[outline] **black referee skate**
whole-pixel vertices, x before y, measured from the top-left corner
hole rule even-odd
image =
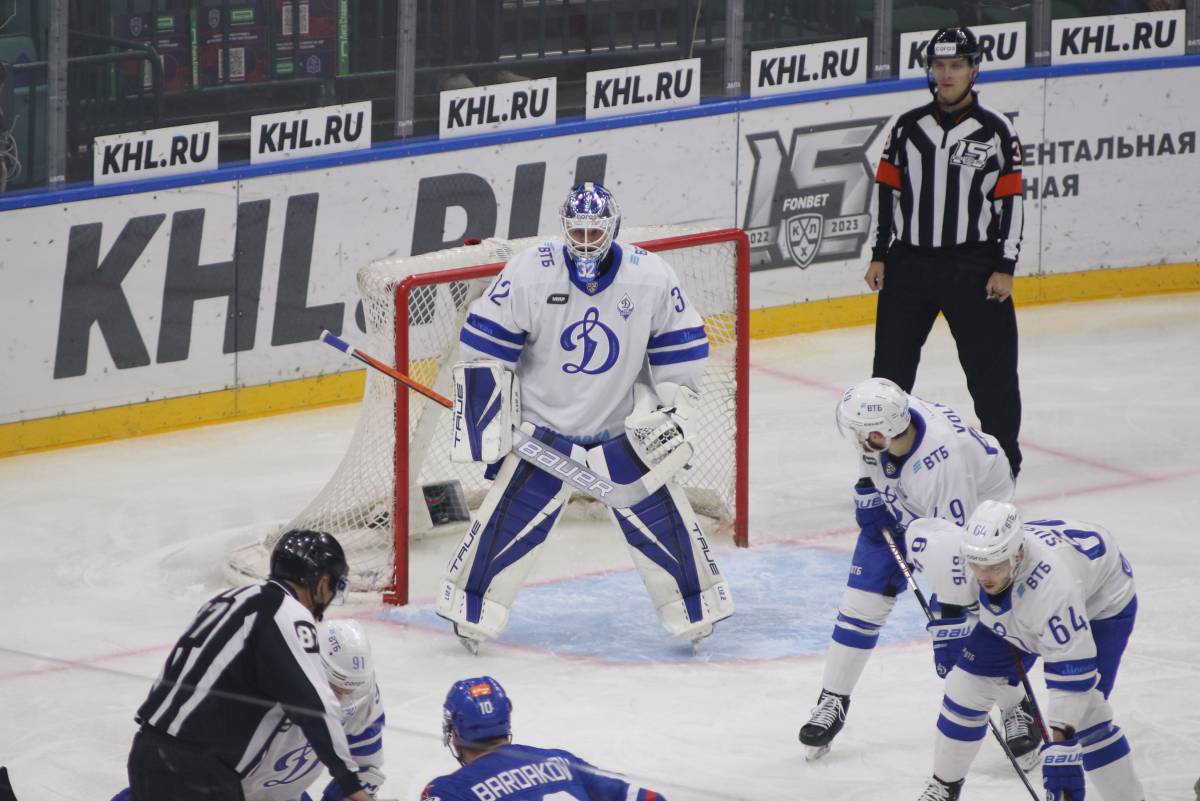
[[[964,780],[948,783],[940,779],[935,775],[930,778],[918,801],[957,801],[959,797]]]
[[[806,746],[806,760],[813,761],[825,755],[830,749],[831,741],[843,727],[850,700],[849,696],[832,693],[823,689],[819,697],[817,706],[813,708],[810,719],[799,731],[799,741]]]
[[[1040,739],[1035,727],[1032,707],[1027,697],[1023,698],[1018,705],[1003,711],[1003,720],[1006,744],[1022,770],[1029,772],[1040,762],[1039,753]]]

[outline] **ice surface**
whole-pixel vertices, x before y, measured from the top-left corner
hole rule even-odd
[[[552,537],[502,639],[471,658],[429,609],[438,573],[455,542],[434,538],[414,546],[412,606],[400,610],[358,605],[337,611],[363,618],[374,645],[388,713],[386,797],[414,799],[428,779],[455,766],[440,744],[440,703],[452,680],[487,673],[501,680],[514,700],[517,740],[572,750],[598,765],[626,772],[672,799],[835,800],[915,799],[931,769],[933,730],[941,695],[916,603],[905,594],[856,691],[846,727],[825,759],[808,765],[796,737],[820,689],[822,659],[853,540],[852,453],[834,431],[832,409],[842,388],[868,375],[872,330],[860,328],[754,342],[752,347],[750,551],[719,541],[716,556],[729,577],[740,611],[696,651],[672,641],[659,626],[619,536],[602,523],[566,522]],[[348,406],[0,460],[0,585],[6,634],[0,645],[0,754],[21,800],[107,799],[122,786],[134,715],[168,651],[202,601],[222,588],[221,565],[228,549],[296,513],[330,475],[348,442],[357,410]],[[1112,700],[1151,801],[1191,801],[1200,766],[1200,591],[1196,582],[1200,411],[1200,294],[1036,307],[1020,310],[1025,464],[1016,495],[1028,517],[1062,515],[1101,522],[1115,532],[1139,582],[1140,615]],[[924,352],[917,392],[973,414],[952,343],[940,323]],[[969,777],[963,801],[1028,798],[995,744],[986,741]]]

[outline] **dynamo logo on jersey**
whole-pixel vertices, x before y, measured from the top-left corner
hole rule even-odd
[[[580,373],[592,375],[603,373],[615,365],[620,352],[619,339],[613,330],[599,320],[598,307],[588,307],[582,320],[568,325],[563,331],[560,337],[560,344],[564,351],[572,352],[582,347],[578,364],[567,362],[562,365],[562,369],[565,373],[572,374]],[[592,365],[598,362],[598,366]]]
[[[274,769],[277,773],[277,777],[263,781],[263,787],[271,787],[293,783],[303,778],[309,773],[318,768],[320,763],[310,745],[306,744],[300,748],[289,752],[280,757],[274,765]]]

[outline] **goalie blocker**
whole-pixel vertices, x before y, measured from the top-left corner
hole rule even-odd
[[[490,464],[504,458],[513,448],[512,426],[520,420],[519,381],[515,375],[498,362],[461,362],[452,367],[455,390],[453,412],[453,439],[450,460],[461,463],[482,462]]]
[[[437,613],[454,623],[457,634],[472,651],[480,641],[498,636],[507,624],[509,610],[571,494],[571,486],[509,453],[498,467],[493,484],[451,560],[437,599]],[[711,634],[714,624],[734,613],[731,596],[686,494],[672,481],[629,508],[608,507],[608,514],[622,534],[662,623],[670,634],[695,642]],[[520,427],[534,439],[587,464],[598,475],[618,483],[635,483],[682,446],[690,454],[683,426],[697,393],[683,386],[675,390],[675,407],[650,412],[655,393],[639,385],[635,390],[639,405],[625,422],[628,433],[587,449],[552,431],[526,423]],[[480,414],[469,400],[462,415],[466,426],[488,418],[487,408]],[[462,397],[496,399],[495,393],[474,391],[470,370]],[[486,370],[480,372],[486,385],[493,380]],[[459,448],[457,426],[454,447]]]

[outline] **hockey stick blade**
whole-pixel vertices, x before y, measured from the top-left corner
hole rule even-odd
[[[599,476],[583,464],[547,444],[534,439],[518,427],[513,426],[513,450],[518,457],[574,488],[611,507],[618,508],[632,507],[658,490],[691,460],[693,453],[692,444],[684,442],[640,479],[627,483],[614,482]],[[398,370],[375,358],[326,330],[321,333],[320,340],[421,394],[448,409],[454,407],[452,402],[432,389],[416,381]]]

